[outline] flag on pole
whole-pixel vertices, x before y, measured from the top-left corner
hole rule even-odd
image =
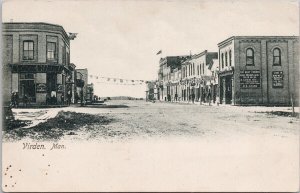
[[[162,53],[162,50],[159,50],[156,55],[158,55]]]

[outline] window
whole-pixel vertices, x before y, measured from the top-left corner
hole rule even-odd
[[[193,75],[195,75],[195,67],[193,62]]]
[[[32,41],[24,41],[23,44],[23,60],[33,60],[34,58],[34,42]]]
[[[248,66],[254,65],[254,52],[252,48],[248,48],[246,51],[246,65],[250,65]]]
[[[48,60],[52,60],[56,59],[56,43],[52,42],[47,42],[47,58]]]
[[[185,66],[185,77],[187,77],[187,66]]]
[[[226,51],[225,56],[225,66],[228,66],[228,55]]]
[[[202,74],[202,67],[201,69],[202,65],[201,63],[199,67],[200,67],[200,74]]]
[[[204,63],[202,64],[203,66],[202,71],[203,69],[203,75],[204,73]]]
[[[222,52],[221,57],[222,70],[224,67],[224,54]]]
[[[199,67],[201,66],[197,65],[197,74],[200,75],[200,72]]]
[[[232,51],[230,49],[229,54],[229,66],[232,66]]]
[[[279,48],[275,48],[273,51],[273,65],[276,66],[281,66],[281,52]]]

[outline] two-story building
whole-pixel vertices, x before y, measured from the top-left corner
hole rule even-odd
[[[219,92],[220,98],[220,102],[224,104],[243,105],[290,105],[292,102],[299,105],[299,37],[293,36],[233,36],[223,41],[218,44],[219,50],[219,83],[220,87]]]
[[[160,59],[159,64],[158,79],[159,85],[159,91],[158,89],[159,95],[159,100],[170,101],[171,99],[171,73],[172,73],[174,69],[179,68],[183,60],[187,59],[190,56],[168,56],[164,58],[162,58]]]
[[[67,90],[68,89],[67,82],[71,82],[65,77],[72,77],[75,66],[70,65],[70,38],[62,26],[53,24],[43,23],[3,23],[2,27],[3,41],[3,98],[5,102],[10,101],[11,93],[17,92],[21,102],[24,98],[28,99],[28,102],[38,104],[46,104],[49,97],[55,98],[56,102],[60,102],[62,95],[66,98]]]
[[[215,66],[218,59],[218,52],[209,52],[206,50],[202,52],[194,55],[189,59],[182,63],[182,97],[184,101],[188,101],[192,100],[193,95],[195,101],[204,102],[208,102],[213,99],[213,84],[214,86],[212,79],[214,71],[213,73],[212,68],[214,64]]]

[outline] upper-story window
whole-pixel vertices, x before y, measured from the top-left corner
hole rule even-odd
[[[246,65],[250,65],[248,66],[254,65],[254,50],[252,48],[248,48],[246,51]]]
[[[33,60],[34,58],[34,42],[32,41],[24,41],[23,44],[23,60]]]
[[[273,65],[276,66],[281,66],[281,50],[279,48],[275,48],[273,51]]]
[[[225,66],[228,66],[228,55],[226,51],[225,56]]]
[[[221,60],[222,70],[224,67],[224,54],[222,52],[221,56]]]
[[[47,58],[48,60],[52,60],[56,59],[56,43],[52,42],[47,42]]]
[[[202,73],[202,64],[199,65],[200,73],[201,75]]]
[[[193,64],[193,75],[195,75],[195,67],[193,62],[192,66]]]
[[[229,66],[232,66],[232,51],[230,49],[229,54]]]

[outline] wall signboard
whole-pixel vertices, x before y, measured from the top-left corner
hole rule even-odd
[[[273,71],[272,74],[272,87],[275,88],[283,88],[284,83],[283,80],[283,71]]]
[[[42,83],[38,83],[37,85],[36,83],[36,92],[39,93],[45,93],[47,90],[46,84]]]
[[[259,70],[242,70],[240,73],[240,88],[260,88],[261,86],[261,75]]]
[[[57,91],[58,93],[62,93],[64,89],[64,86],[60,84],[57,86]]]

